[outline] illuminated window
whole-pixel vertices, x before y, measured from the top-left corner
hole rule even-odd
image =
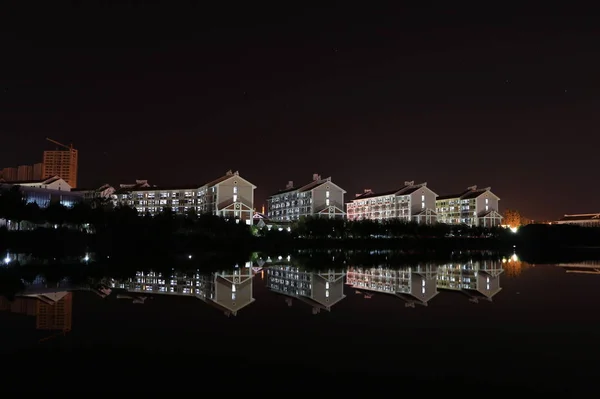
[[[326,191],[326,198],[329,198],[330,196],[330,192],[328,191]]]
[[[237,194],[238,190],[237,186],[234,186],[233,189],[233,193],[236,194]]]
[[[425,201],[425,196],[424,195],[420,196],[422,197],[422,201]]]
[[[328,199],[326,199],[326,206],[329,206],[330,202],[330,200]]]
[[[326,282],[325,287],[327,291],[329,288],[329,282]]]
[[[234,194],[233,197],[233,202],[237,202],[237,194]]]

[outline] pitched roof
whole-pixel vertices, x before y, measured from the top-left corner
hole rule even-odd
[[[31,180],[11,181],[6,181],[6,184],[14,185],[33,184],[50,184],[60,179],[62,179],[58,176],[54,176],[52,177],[40,180]]]
[[[600,213],[592,213],[590,214],[578,214],[564,215],[564,217],[558,220],[561,221],[580,221],[587,220],[600,219]]]
[[[196,190],[202,187],[211,187],[227,180],[234,177],[238,177],[243,179],[238,172],[233,172],[229,171],[227,174],[207,183],[203,184],[194,183],[171,186],[149,186],[147,182],[144,181],[130,186],[121,187],[115,191],[115,194],[124,193],[134,191],[169,191],[192,190]]]
[[[310,191],[326,183],[336,184],[331,181],[331,177],[327,177],[329,178],[314,180],[309,183],[299,187],[286,188],[275,193],[270,196],[271,197],[295,191],[300,192],[305,192]]]
[[[384,196],[393,195],[399,196],[408,195],[414,192],[423,187],[426,187],[427,183],[425,182],[418,184],[407,184],[402,187],[398,189],[384,192],[381,193],[369,192],[362,194],[352,199],[353,200],[360,200],[364,199],[380,197]]]
[[[442,195],[437,197],[437,200],[456,199],[473,199],[478,197],[487,191],[491,191],[491,187],[481,188],[483,189],[477,189],[476,186],[473,186],[464,191],[459,194]]]

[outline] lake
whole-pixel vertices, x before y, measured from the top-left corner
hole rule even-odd
[[[284,257],[262,258],[213,273],[140,270],[129,278],[92,278],[84,284],[66,278],[50,284],[40,275],[13,299],[0,298],[1,352],[5,367],[3,389],[51,391],[204,392],[269,392],[354,393],[358,392],[429,393],[455,392],[472,395],[525,392],[583,392],[595,386],[600,350],[600,271],[600,262],[552,265],[534,265],[520,261],[516,253],[443,262],[415,261],[405,264],[349,264],[342,267],[308,268]]]

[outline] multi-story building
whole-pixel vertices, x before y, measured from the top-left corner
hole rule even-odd
[[[576,225],[584,227],[600,227],[600,213],[590,213],[586,214],[566,214],[563,218],[553,223],[558,224],[567,224]]]
[[[43,155],[42,178],[49,178],[54,176],[58,176],[65,180],[72,188],[77,188],[78,170],[78,150],[74,149],[72,145],[67,146],[51,140],[48,140],[66,149],[62,150],[55,149],[57,150],[44,151]]]
[[[115,192],[115,188],[108,184],[105,184],[95,189],[88,189],[80,188],[71,190],[74,192],[81,193],[84,201],[93,201],[99,199],[103,199],[108,200],[112,199]]]
[[[435,207],[437,194],[427,187],[427,183],[415,184],[414,181],[406,181],[402,188],[382,193],[375,193],[370,190],[365,190],[364,194],[358,194],[351,202],[347,204],[347,218],[352,221],[363,220],[374,220],[381,221],[394,219],[430,224],[436,222],[436,217]]]
[[[366,291],[370,293],[364,296],[369,299],[372,292],[382,293],[396,296],[405,301],[405,306],[409,307],[413,307],[417,304],[426,306],[430,300],[438,294],[437,285],[437,266],[429,264],[403,268],[375,267],[363,268],[365,267],[348,267],[346,283],[359,292]]]
[[[268,207],[267,214],[267,218],[273,221],[292,221],[308,216],[321,216],[331,218],[345,217],[344,206],[344,194],[347,192],[332,182],[331,177],[323,179],[318,174],[314,174],[313,179],[310,183],[295,188],[293,181],[289,181],[285,189],[271,196],[267,200]]]
[[[43,163],[37,163],[32,165],[32,176],[31,180],[42,180],[43,178]]]
[[[195,297],[223,311],[226,316],[232,315],[236,316],[238,311],[254,302],[252,280],[254,276],[250,261],[243,267],[237,267],[230,271],[215,272],[210,274],[176,272],[170,275],[153,272],[137,272],[135,278],[122,281],[114,281],[109,285],[113,288],[124,289],[132,293],[157,294]]]
[[[465,224],[471,226],[491,227],[500,226],[503,218],[499,212],[499,197],[492,193],[490,187],[478,189],[477,186],[473,186],[458,194],[439,196],[436,201],[436,210],[438,222],[455,225],[460,224]]]
[[[83,200],[82,193],[72,192],[69,184],[57,176],[39,181],[15,181],[8,183],[0,183],[0,188],[9,189],[14,186],[18,186],[26,202],[30,203],[35,202],[39,207],[44,208],[51,204],[49,203],[57,202],[67,207],[72,207],[74,204]]]
[[[316,314],[323,310],[330,311],[333,306],[345,298],[343,281],[346,273],[332,269],[321,272],[317,271],[313,272],[287,264],[266,267],[267,274],[266,283],[267,288],[279,294],[286,296],[286,302],[288,306],[292,306],[292,299],[296,299],[307,304],[312,307],[312,313]]]
[[[474,303],[481,299],[490,300],[501,290],[500,283],[500,275],[503,271],[502,262],[494,260],[485,260],[481,261],[472,261],[461,263],[451,263],[442,265],[438,267],[437,276],[437,285],[438,289],[459,291],[468,295]]]
[[[33,180],[33,166],[31,165],[22,165],[17,168],[17,180],[22,181],[29,181]]]
[[[189,185],[170,188],[151,186],[144,180],[139,180],[133,185],[122,185],[114,193],[113,197],[118,204],[124,204],[134,208],[141,213],[148,213],[152,215],[162,212],[166,208],[171,208],[176,214],[184,214],[192,210],[200,214],[212,214],[227,218],[233,218],[245,221],[248,224],[252,224],[254,211],[254,191],[257,187],[240,176],[238,172],[228,171],[224,176],[203,185]]]
[[[6,182],[10,182],[18,180],[18,169],[13,167],[7,167],[2,169],[2,179]]]

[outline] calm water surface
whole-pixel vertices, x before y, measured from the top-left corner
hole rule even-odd
[[[310,270],[284,262],[242,265],[232,270],[206,275],[195,273],[162,274],[144,271],[129,279],[109,279],[84,286],[63,282],[59,288],[40,279],[12,301],[0,299],[0,347],[5,366],[3,389],[52,391],[81,390],[146,392],[208,391],[225,390],[244,392],[276,390],[318,392],[459,392],[476,395],[518,392],[581,392],[594,388],[600,354],[600,274],[572,272],[594,270],[573,265],[532,265],[510,259],[440,264],[428,263],[374,267],[349,264],[344,270]]]

